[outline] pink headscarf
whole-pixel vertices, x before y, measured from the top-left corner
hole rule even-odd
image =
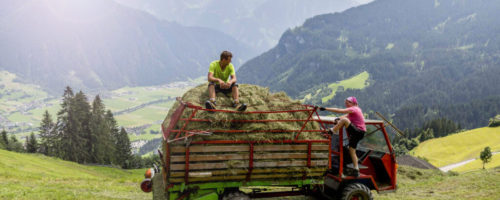
[[[351,97],[346,98],[346,100],[351,102],[356,105],[358,105],[357,99],[353,96],[349,96]]]

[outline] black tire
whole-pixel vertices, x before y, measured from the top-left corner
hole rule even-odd
[[[359,183],[354,183],[346,186],[343,190],[341,200],[350,200],[354,199],[365,200],[373,200],[373,197],[371,192],[369,188],[363,184]]]
[[[250,197],[244,193],[240,191],[236,191],[232,192],[229,192],[222,197],[222,200],[250,200]]]

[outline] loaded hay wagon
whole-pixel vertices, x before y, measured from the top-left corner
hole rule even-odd
[[[329,136],[326,130],[334,121],[327,117],[320,117],[315,106],[296,104],[290,107],[268,110],[257,110],[242,112],[227,110],[208,110],[178,98],[178,101],[167,117],[162,126],[163,138],[163,146],[160,152],[161,167],[148,169],[146,178],[141,184],[141,189],[146,192],[153,191],[153,199],[242,199],[299,195],[314,195],[322,198],[371,199],[371,190],[384,191],[392,191],[396,189],[396,167],[395,158],[383,121],[367,121],[367,149],[359,148],[358,152],[361,176],[355,177],[342,175],[345,170],[349,170],[348,165],[350,158],[343,147],[345,134]],[[275,190],[269,191],[269,187]]]

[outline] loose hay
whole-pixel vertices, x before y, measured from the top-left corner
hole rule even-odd
[[[294,139],[297,132],[277,133],[264,132],[264,130],[300,130],[305,122],[277,122],[255,123],[243,123],[229,122],[228,120],[255,120],[292,119],[299,119],[306,120],[309,116],[307,112],[260,114],[227,113],[219,112],[211,113],[204,111],[198,111],[194,117],[200,119],[207,119],[211,122],[190,122],[185,128],[185,130],[209,131],[218,130],[245,130],[252,131],[263,130],[263,132],[253,133],[221,133],[214,132],[210,135],[197,135],[192,137],[193,141],[208,140],[241,140],[258,141],[281,140]],[[284,92],[270,93],[268,88],[265,88],[254,85],[240,84],[239,88],[240,96],[240,102],[248,104],[247,111],[271,111],[294,110],[301,110],[306,108],[300,102],[290,99]],[[207,88],[207,84],[202,84],[184,93],[182,101],[191,103],[199,106],[204,107],[204,102],[209,99]],[[234,110],[231,106],[233,100],[231,94],[217,93],[217,109]],[[319,132],[302,132],[298,139],[325,139]],[[172,114],[180,104],[177,101],[170,110],[163,124],[164,128],[168,127]],[[309,121],[304,130],[319,130],[319,125],[317,122]],[[180,118],[189,118],[193,109],[187,107]],[[179,121],[173,129],[179,129],[184,125],[185,121]],[[171,134],[170,139],[174,138],[176,134]]]

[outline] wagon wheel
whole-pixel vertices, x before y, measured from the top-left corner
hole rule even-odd
[[[341,200],[373,200],[373,197],[371,192],[369,188],[363,184],[359,183],[352,183],[354,184],[350,184],[346,187],[344,189],[342,193],[342,197]]]
[[[235,192],[230,192],[224,195],[222,199],[223,200],[250,200],[250,197],[244,193],[240,191],[233,191]]]

